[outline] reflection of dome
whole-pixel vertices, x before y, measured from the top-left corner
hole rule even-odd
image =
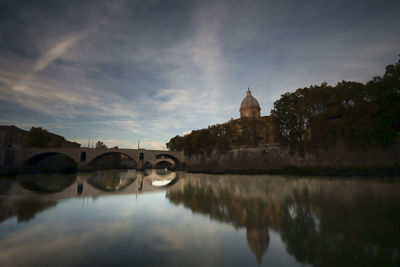
[[[260,116],[260,110],[261,110],[258,102],[251,94],[251,92],[248,88],[246,97],[242,100],[240,108],[240,116],[241,118],[246,117],[252,117],[259,118]]]
[[[258,263],[261,264],[262,258],[265,252],[267,251],[269,243],[270,238],[269,236],[269,232],[268,228],[263,228],[265,229],[246,229],[246,235],[250,249],[253,251],[256,256],[257,260]]]

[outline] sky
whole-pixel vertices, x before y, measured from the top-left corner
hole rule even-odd
[[[249,87],[259,102],[262,116],[269,114],[274,102],[284,93],[323,82],[333,85],[343,80],[366,82],[375,76],[384,74],[386,65],[398,62],[400,51],[400,0],[329,1],[325,0],[223,1],[158,0],[126,1],[39,1],[0,0],[0,125],[15,125],[26,130],[38,126],[87,146],[89,137],[93,141],[101,140],[108,146],[136,148],[139,140],[142,148],[163,149],[170,138],[234,118],[238,118],[240,103]]]

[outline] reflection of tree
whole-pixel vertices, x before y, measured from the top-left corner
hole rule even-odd
[[[45,202],[28,200],[25,200],[18,202],[16,206],[16,210],[17,218],[18,222],[27,222],[35,217],[36,214],[55,205],[57,203],[51,202]]]
[[[312,264],[316,266],[391,266],[400,264],[399,252],[400,246],[400,217],[398,213],[400,206],[398,202],[387,202],[381,203],[367,193],[349,203],[345,203],[336,198],[328,198],[321,193],[310,195],[308,191],[298,192],[294,191],[292,198],[287,199],[284,205],[288,207],[281,230],[282,239],[287,245],[288,252],[294,255],[300,262]]]
[[[29,199],[14,199],[11,201],[0,201],[0,222],[16,215],[18,222],[27,222],[35,217],[36,214],[40,212],[55,206],[58,203],[54,201],[49,201]]]
[[[353,182],[313,180],[293,181],[277,178],[253,181],[257,186],[246,186],[247,179],[233,179],[228,182],[218,179],[199,178],[187,179],[181,191],[167,191],[167,197],[172,203],[181,204],[195,212],[207,215],[216,220],[232,224],[236,228],[245,227],[249,247],[254,253],[259,263],[268,248],[269,240],[269,227],[279,232],[288,252],[296,257],[299,262],[311,264],[315,266],[400,266],[400,200],[396,190],[389,184],[371,182],[365,183]]]
[[[167,192],[167,198],[173,203],[178,204],[182,203],[185,207],[189,208],[194,212],[208,215],[213,219],[224,222],[232,223],[235,228],[246,227],[246,233],[249,246],[256,256],[258,262],[261,263],[262,258],[268,247],[269,241],[269,234],[268,230],[270,223],[267,205],[258,199],[248,199],[234,198],[230,192],[225,190],[220,190],[217,195],[211,188],[206,188],[196,187],[189,184],[185,186],[183,191],[173,191]]]

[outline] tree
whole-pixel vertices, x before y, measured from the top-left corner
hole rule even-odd
[[[29,146],[36,147],[48,147],[49,144],[51,139],[50,133],[46,130],[41,128],[42,127],[32,127],[28,133],[28,142]]]
[[[104,149],[108,147],[102,142],[102,141],[98,141],[95,146],[96,149]]]
[[[165,144],[167,145],[166,146],[169,150],[174,151],[179,151],[183,149],[183,137],[176,135],[175,137],[171,138],[169,142]]]
[[[293,152],[296,148],[302,150],[303,138],[307,128],[307,120],[304,115],[304,107],[301,102],[302,98],[302,92],[300,88],[294,93],[286,93],[281,96],[281,98],[274,103],[274,107],[271,111],[271,115],[276,123],[276,131],[278,138],[279,142],[284,145],[289,145],[289,146]]]
[[[283,94],[280,99],[275,102],[271,114],[276,124],[276,130],[281,144],[289,145],[291,149],[302,150],[304,144],[321,144],[327,146],[339,141],[343,141],[354,148],[364,149],[371,146],[392,144],[400,130],[400,87],[400,61],[394,65],[387,65],[384,77],[374,77],[370,82],[363,84],[358,82],[344,81],[340,82],[335,86],[329,86],[325,83],[295,90],[295,92]]]

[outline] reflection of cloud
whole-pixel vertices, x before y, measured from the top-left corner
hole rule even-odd
[[[85,207],[85,214],[81,213],[82,205],[80,199],[61,203],[55,209],[42,214],[29,224],[23,224],[24,228],[13,229],[5,232],[0,241],[0,262],[5,266],[68,266],[83,264],[90,260],[92,264],[98,260],[114,261],[118,258],[118,262],[123,261],[130,264],[142,260],[147,255],[151,255],[160,251],[179,253],[185,257],[172,259],[168,256],[160,255],[160,262],[175,261],[188,260],[187,255],[196,256],[195,251],[201,251],[202,245],[206,243],[209,250],[208,261],[215,260],[218,254],[218,242],[208,240],[217,233],[225,232],[209,226],[209,220],[200,217],[196,224],[198,231],[192,231],[187,227],[192,221],[192,215],[185,212],[180,208],[170,206],[165,200],[164,194],[150,194],[139,198],[136,204],[131,196],[99,198],[96,202],[88,202]],[[2,225],[2,229],[9,227],[14,227],[9,225]],[[80,218],[77,224],[76,214]],[[142,255],[145,247],[146,253]]]
[[[109,245],[102,242],[103,238],[110,241],[117,236],[120,236],[122,232],[126,231],[128,226],[132,227],[128,221],[114,222],[107,224],[99,224],[93,223],[90,231],[79,232],[79,235],[70,232],[71,228],[65,223],[58,222],[56,226],[50,222],[27,228],[2,239],[1,244],[3,248],[0,252],[0,261],[8,266],[29,266],[34,262],[40,266],[47,266],[53,261],[65,263],[67,265],[74,265],[81,257],[85,257],[93,253],[98,249],[106,247]]]

